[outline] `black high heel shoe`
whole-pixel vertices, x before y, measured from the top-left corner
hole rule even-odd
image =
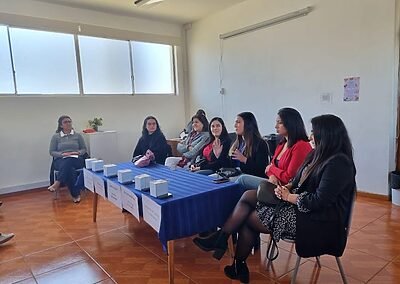
[[[227,241],[229,237],[229,235],[219,230],[208,237],[206,238],[201,238],[197,237],[193,239],[193,241],[198,247],[204,251],[214,251],[213,256],[215,258],[219,260],[222,258],[226,251],[228,247],[228,243]]]
[[[240,261],[235,258],[233,264],[224,268],[224,272],[227,277],[234,280],[238,280],[242,283],[249,283],[249,270],[245,261]]]

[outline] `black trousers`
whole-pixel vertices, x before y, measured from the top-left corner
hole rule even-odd
[[[84,159],[81,157],[76,158],[70,157],[68,158],[59,158],[54,161],[54,166],[55,170],[59,171],[57,178],[57,180],[64,184],[69,188],[71,195],[75,198],[80,195],[80,189],[75,187],[76,177],[77,179],[75,170],[83,168],[85,163]]]

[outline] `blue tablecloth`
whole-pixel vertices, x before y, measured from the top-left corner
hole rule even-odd
[[[229,216],[244,191],[239,185],[231,182],[216,184],[212,182],[213,178],[204,175],[196,174],[180,168],[173,170],[163,165],[156,164],[143,168],[139,168],[130,163],[121,163],[117,165],[118,169],[132,169],[134,176],[145,173],[150,175],[152,179],[163,179],[168,181],[169,185],[169,191],[174,196],[164,199],[152,198],[148,192],[142,192],[134,189],[134,184],[124,185],[138,196],[140,208],[141,206],[141,195],[143,194],[148,196],[161,206],[161,212],[162,216],[159,234],[159,238],[165,249],[167,241],[190,236],[223,225],[226,220]],[[102,177],[107,180],[102,173],[93,173]],[[117,183],[117,178],[108,178]]]

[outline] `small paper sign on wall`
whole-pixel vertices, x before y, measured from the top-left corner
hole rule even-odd
[[[83,167],[84,179],[84,184],[85,188],[86,188],[91,191],[94,192],[93,175],[93,173],[88,170],[84,168]]]
[[[93,180],[95,191],[98,194],[104,198],[106,198],[105,183],[105,182],[102,177],[100,177],[94,174],[92,174],[93,176]]]
[[[122,207],[129,212],[140,222],[139,211],[139,204],[138,197],[130,190],[126,187],[125,186],[121,186],[122,196]]]
[[[121,209],[122,209],[122,197],[121,188],[120,184],[107,180],[108,198],[108,200]]]
[[[360,77],[350,77],[344,79],[344,96],[343,100],[346,102],[355,101],[359,101],[359,97],[360,93],[359,94],[360,86]]]
[[[157,231],[157,233],[159,232],[161,223],[161,206],[159,205],[154,201],[150,198],[144,195],[142,195],[143,214],[143,218],[145,222],[149,224],[151,227]]]

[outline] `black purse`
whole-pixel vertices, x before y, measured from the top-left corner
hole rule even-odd
[[[238,176],[242,174],[241,170],[238,168],[221,168],[215,172],[220,176],[224,178],[228,178]]]
[[[267,205],[276,205],[280,203],[281,201],[275,194],[274,190],[276,187],[276,185],[271,183],[267,181],[262,181],[258,187],[257,192],[257,200]]]
[[[275,225],[275,221],[277,213],[281,210],[285,203],[276,196],[274,190],[277,186],[267,181],[262,181],[259,186],[257,190],[257,197],[258,201],[268,206],[275,208],[273,213],[268,220],[268,227],[271,228],[271,239],[269,244],[267,248],[266,258],[272,261],[278,257],[279,253],[279,249],[276,242],[273,238],[272,233],[273,235],[273,229]]]

